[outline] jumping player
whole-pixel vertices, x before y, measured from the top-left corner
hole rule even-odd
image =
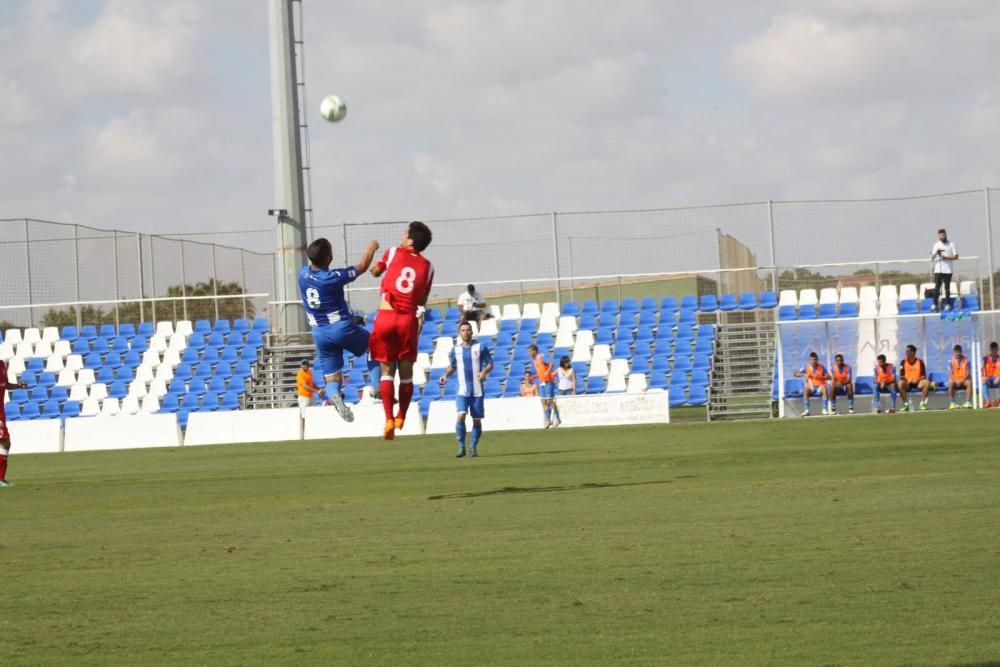
[[[396,430],[402,430],[413,393],[412,373],[417,354],[419,327],[418,308],[425,306],[433,282],[434,270],[432,264],[420,254],[431,244],[432,235],[430,230],[423,222],[415,221],[410,223],[404,233],[399,246],[388,249],[379,262],[374,265],[371,272],[374,277],[382,277],[380,292],[381,302],[374,322],[370,345],[370,358],[380,364],[380,393],[386,417],[383,437],[392,441]],[[398,412],[393,416],[394,380],[397,369],[400,377]]]
[[[995,402],[991,402],[990,391],[992,389],[1000,388],[1000,345],[996,342],[991,342],[989,346],[990,353],[982,358],[982,385],[983,407],[1000,407],[1000,398]]]
[[[854,393],[853,378],[851,366],[845,363],[842,353],[834,356],[834,363],[831,368],[831,414],[837,414],[836,401],[838,394],[841,390],[846,394],[848,401],[848,414],[854,414]]]
[[[345,299],[344,287],[368,269],[380,244],[371,240],[363,255],[356,265],[334,270],[329,269],[332,259],[332,245],[327,239],[321,238],[312,242],[306,250],[310,263],[301,270],[299,276],[300,293],[317,348],[319,364],[324,375],[329,400],[343,419],[348,422],[353,421],[353,413],[343,400],[341,389],[344,348],[359,357],[368,350],[369,332],[354,322],[352,313]]]
[[[4,393],[9,389],[16,388],[22,389],[27,387],[24,382],[12,383],[8,379],[6,362],[0,360],[0,488],[11,487],[13,483],[7,482],[5,478],[10,447],[10,436],[6,424]]]
[[[873,406],[874,412],[881,413],[881,393],[886,392],[890,392],[892,403],[888,413],[896,413],[897,393],[897,380],[894,365],[887,362],[887,358],[884,354],[880,354],[876,358],[877,362],[874,369]]]
[[[535,344],[529,346],[528,351],[535,369],[535,374],[538,384],[538,393],[543,406],[545,422],[545,428],[558,427],[561,423],[559,411],[555,401],[555,377],[554,364],[547,363]]]
[[[485,416],[483,383],[493,368],[491,353],[488,347],[472,339],[472,325],[467,321],[460,324],[459,333],[461,343],[449,352],[449,366],[438,382],[444,386],[449,376],[456,372],[458,379],[458,390],[456,394],[457,419],[456,424],[456,438],[458,445],[456,457],[464,457],[466,450],[466,414],[471,414],[473,422],[469,452],[471,457],[478,457],[477,448],[482,432],[482,420]]]
[[[803,417],[808,417],[810,412],[809,400],[814,392],[818,391],[823,400],[822,414],[826,416],[829,412],[829,388],[828,384],[829,376],[824,366],[820,363],[816,351],[809,354],[809,361],[805,367],[794,373],[794,377],[805,377],[803,396]]]

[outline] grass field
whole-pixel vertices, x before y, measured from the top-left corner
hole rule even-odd
[[[96,664],[379,664],[392,665],[657,664],[1000,665],[1000,415],[989,412],[818,419],[785,423],[701,424],[485,435],[479,460],[455,460],[449,438],[339,441],[13,457],[9,476],[18,486],[0,491],[0,663],[8,665]]]

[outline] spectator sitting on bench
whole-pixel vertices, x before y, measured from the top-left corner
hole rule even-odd
[[[474,284],[469,284],[466,291],[459,295],[457,299],[458,306],[461,312],[463,322],[469,322],[474,321],[480,323],[490,315],[486,311],[487,304],[483,298],[476,290]]]

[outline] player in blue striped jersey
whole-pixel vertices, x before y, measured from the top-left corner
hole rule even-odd
[[[460,344],[452,349],[449,354],[449,367],[439,381],[443,386],[449,376],[456,373],[458,380],[458,390],[456,394],[457,421],[456,426],[456,438],[458,445],[457,457],[466,456],[466,415],[470,414],[474,418],[469,452],[472,457],[478,457],[477,448],[482,432],[481,420],[485,417],[483,384],[493,368],[492,356],[488,347],[472,339],[472,324],[465,322],[459,326]]]
[[[312,335],[317,347],[319,363],[327,386],[327,394],[331,402],[345,421],[353,421],[353,413],[344,402],[341,392],[343,361],[343,350],[347,349],[358,357],[368,350],[369,332],[354,322],[352,313],[346,301],[344,287],[368,269],[379,246],[376,241],[371,241],[362,257],[356,265],[331,270],[332,254],[332,245],[327,239],[321,238],[314,241],[308,246],[307,253],[310,263],[299,272],[300,293],[308,322],[312,329]]]

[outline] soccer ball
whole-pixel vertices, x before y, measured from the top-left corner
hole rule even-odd
[[[347,110],[346,104],[338,97],[334,95],[330,95],[323,99],[320,106],[320,114],[328,121],[333,122],[337,122],[341,120],[346,116]]]

